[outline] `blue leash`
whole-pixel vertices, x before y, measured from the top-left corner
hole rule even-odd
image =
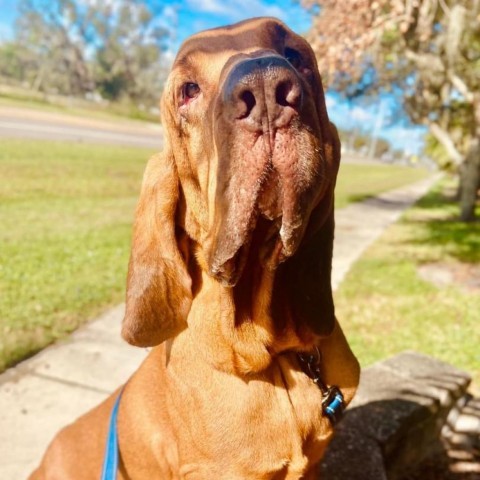
[[[102,471],[101,480],[116,480],[117,476],[119,455],[118,448],[117,419],[120,401],[123,391],[123,387],[118,395],[111,413],[108,433],[107,436],[106,449]]]

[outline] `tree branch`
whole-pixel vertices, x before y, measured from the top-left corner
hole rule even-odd
[[[439,3],[445,15],[449,15],[450,13],[450,9],[444,0],[439,0]]]
[[[452,84],[460,94],[464,97],[467,102],[472,103],[474,100],[474,95],[472,91],[470,90],[462,79],[453,73],[451,71],[448,76],[449,79]]]
[[[409,60],[415,63],[418,68],[422,70],[427,70],[435,72],[445,72],[445,67],[441,59],[438,55],[427,53],[417,53],[409,49],[405,50],[405,57]]]
[[[429,126],[430,131],[435,138],[440,142],[447,152],[455,164],[458,166],[462,163],[464,158],[462,154],[458,151],[453,142],[448,132],[440,127],[437,123],[430,123]]]
[[[449,67],[453,68],[458,61],[458,59],[460,52],[460,45],[463,33],[464,33],[467,13],[465,7],[462,5],[457,4],[452,7],[449,17],[448,15],[448,23],[445,41],[445,51]]]

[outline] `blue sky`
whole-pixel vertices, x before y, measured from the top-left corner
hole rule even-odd
[[[280,18],[298,33],[305,33],[312,23],[308,12],[299,5],[299,1],[289,0],[167,0],[163,2],[162,22],[175,32],[170,40],[170,48],[173,53],[184,39],[193,33],[205,29],[236,22],[248,18],[258,16],[274,16]],[[338,95],[328,94],[328,107],[331,118],[340,128],[350,129],[356,126],[362,129],[366,134],[373,131],[381,102],[386,119],[391,109],[392,100],[382,96],[370,106],[356,105],[350,106]],[[411,154],[419,151],[423,143],[424,129],[407,127],[403,124],[397,123],[379,128],[379,135],[388,139],[394,147],[404,149]],[[0,41],[12,38],[14,22],[16,17],[17,2],[13,0],[0,0]],[[108,1],[115,2],[115,0],[77,0],[82,2],[93,1]],[[161,3],[156,0],[147,0],[157,5]]]
[[[184,0],[182,1],[169,1],[167,6],[164,10],[165,14],[176,24],[177,37],[180,42],[192,33],[202,30],[240,21],[254,16],[272,16],[280,18],[294,30],[300,33],[306,32],[312,23],[308,12],[304,9],[294,0],[281,0],[276,2],[269,0]]]
[[[0,0],[0,41],[7,39],[12,37],[13,31],[13,24],[16,17],[16,2],[13,0]]]
[[[307,11],[301,7],[296,0],[281,0],[277,1],[267,0],[166,0],[160,3],[164,6],[163,10],[165,21],[168,25],[176,27],[177,36],[176,40],[180,43],[188,36],[198,31],[230,23],[257,16],[275,16],[287,23],[291,28],[299,33],[307,31],[311,23],[310,17]],[[13,33],[13,26],[16,15],[17,4],[16,0],[0,0],[0,39],[10,38]],[[152,4],[157,5],[161,2],[150,0]],[[83,3],[93,0],[78,0]],[[115,0],[96,0],[100,1],[108,1],[115,2]]]

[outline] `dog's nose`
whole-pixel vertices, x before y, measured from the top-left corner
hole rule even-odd
[[[229,118],[234,121],[239,121],[240,125],[250,130],[264,133],[273,131],[288,125],[301,107],[302,99],[302,87],[297,73],[291,64],[285,59],[277,54],[253,58],[249,58],[241,61],[233,67],[226,80],[224,90],[224,102]]]

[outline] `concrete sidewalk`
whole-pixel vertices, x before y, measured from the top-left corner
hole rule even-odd
[[[0,376],[0,480],[23,480],[39,462],[46,447],[55,433],[62,427],[97,404],[127,379],[145,357],[148,351],[128,346],[121,340],[119,332],[124,306],[120,305],[77,331],[66,340],[44,350],[34,357],[21,363]],[[333,279],[334,288],[338,286],[351,266],[371,243],[414,202],[423,195],[438,177],[434,176],[423,181],[348,207],[336,212],[336,228]]]

